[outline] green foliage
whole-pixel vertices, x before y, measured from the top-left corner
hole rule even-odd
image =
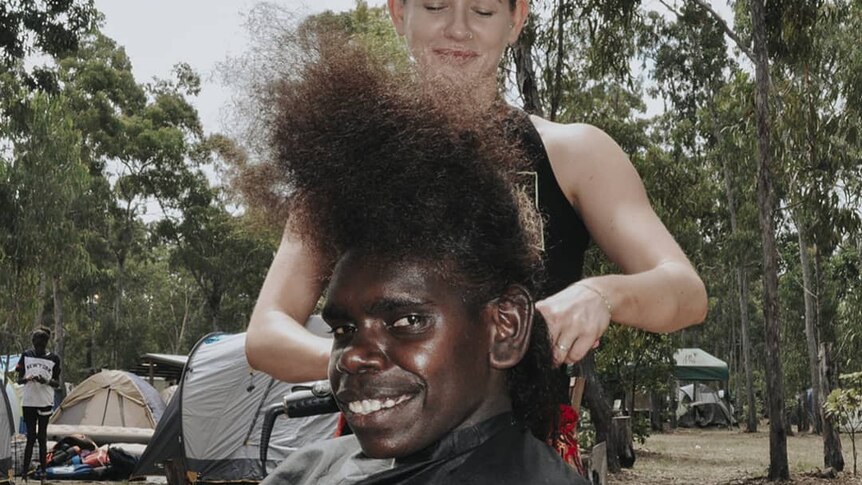
[[[42,2],[35,0],[6,0],[0,6],[0,60],[6,67],[11,66],[34,52],[39,52],[53,56],[63,55],[73,51],[77,48],[80,35],[90,29],[99,18],[91,0],[75,0]],[[33,87],[44,86],[46,71],[37,69],[30,75],[24,75]]]
[[[605,382],[609,387],[613,396],[633,396],[637,393],[663,393],[669,390],[668,384],[672,375],[674,344],[669,335],[649,333],[621,325],[611,325],[605,335],[602,344],[596,355],[596,365]],[[631,413],[632,409],[626,405],[626,409]]]
[[[854,468],[854,477],[857,472],[857,463],[855,437],[857,432],[856,428],[862,423],[862,371],[857,373],[841,376],[845,387],[834,389],[829,395],[824,406],[828,415],[833,417],[843,426],[848,430],[851,439]]]
[[[205,139],[196,111],[186,98],[200,91],[200,77],[186,64],[177,64],[171,78],[138,85],[124,50],[97,30],[77,33],[75,49],[62,51],[49,68],[56,83],[51,95],[35,93],[9,71],[3,75],[0,126],[0,142],[9,149],[0,152],[0,315],[3,328],[3,351],[16,351],[26,345],[30,326],[55,310],[51,296],[39,284],[54,275],[63,276],[66,378],[81,379],[94,367],[127,367],[135,363],[142,352],[185,352],[204,334],[216,329],[232,331],[243,330],[275,247],[275,239],[226,209],[219,188],[211,186],[202,168],[212,165],[214,145]],[[155,206],[165,215],[155,223],[145,221],[143,215]],[[174,229],[166,238],[165,227]]]

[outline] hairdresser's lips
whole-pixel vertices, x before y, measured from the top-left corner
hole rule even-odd
[[[479,57],[478,52],[467,49],[451,48],[436,48],[431,50],[435,55],[451,63],[465,63],[470,61]]]

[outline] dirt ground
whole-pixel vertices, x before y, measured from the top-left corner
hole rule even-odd
[[[751,434],[736,430],[708,429],[683,429],[651,435],[644,445],[636,444],[637,459],[633,469],[625,470],[619,474],[609,476],[609,485],[674,485],[687,484],[746,485],[773,485],[765,480],[768,464],[768,427],[764,422],[758,433]],[[792,480],[786,483],[810,485],[862,485],[862,456],[859,456],[860,475],[853,478],[850,436],[842,435],[846,470],[835,479],[819,479],[806,475],[810,472],[816,471],[822,462],[822,442],[819,436],[807,434],[798,434],[788,437],[788,457]],[[128,485],[124,482],[71,482],[49,481],[49,485]],[[145,482],[133,482],[145,485],[151,485]],[[160,485],[166,483],[162,478]]]
[[[737,430],[709,429],[680,429],[650,436],[644,445],[636,444],[636,462],[633,468],[609,477],[609,484],[634,484],[655,485],[678,484],[706,484],[739,485],[769,483],[765,480],[769,459],[769,446],[768,425],[764,423],[758,433],[747,433]],[[852,475],[853,465],[849,435],[841,435],[846,467],[843,473],[831,480],[814,478],[808,474],[822,466],[822,441],[819,436],[805,433],[788,437],[788,458],[792,481],[786,483],[834,485],[862,484],[862,462],[858,478]]]

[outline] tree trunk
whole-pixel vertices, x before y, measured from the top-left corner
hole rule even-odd
[[[739,289],[738,298],[740,321],[740,331],[742,363],[744,370],[746,394],[746,432],[756,432],[758,423],[751,362],[750,325],[748,309],[749,293],[748,282],[744,266],[740,261],[736,266],[736,273],[737,285]],[[736,205],[729,162],[724,160],[724,174],[725,190],[728,204],[732,235],[738,234],[738,223]],[[716,127],[714,107],[710,105],[710,110],[713,120],[713,132],[720,144],[723,135]],[[736,398],[742,398],[739,393]]]
[[[225,293],[220,289],[220,285],[214,284],[214,289],[208,296],[206,304],[208,316],[211,323],[211,331],[215,332],[219,331],[219,321],[220,307]]]
[[[65,336],[63,306],[63,299],[62,280],[59,275],[54,275],[52,279],[53,296],[54,332],[54,346],[53,351],[59,358],[61,362],[61,371],[57,381],[60,383],[59,392],[61,399],[65,397],[65,388],[63,376],[63,361],[65,350]]]
[[[636,459],[633,443],[632,422],[633,416],[620,416],[612,418],[611,432],[609,440],[619,452],[619,458],[620,466],[624,468],[632,468]]]
[[[815,304],[816,284],[814,279],[812,265],[809,254],[809,242],[807,236],[807,230],[801,217],[795,217],[796,221],[800,251],[800,260],[802,269],[805,315],[805,331],[809,363],[809,368],[812,390],[813,409],[820,409],[820,405],[826,398],[820,394],[821,388],[820,384],[818,356],[818,338],[815,317],[816,302]],[[815,433],[822,433],[820,413],[814,413],[813,426]]]
[[[173,349],[173,354],[178,354],[185,336],[186,326],[187,326],[190,310],[190,300],[189,295],[187,290],[186,292],[184,302],[184,310],[180,328],[178,336]]]
[[[556,60],[554,72],[554,84],[549,91],[551,94],[549,112],[549,121],[556,121],[559,111],[562,98],[562,74],[564,63],[563,61],[565,54],[563,42],[564,36],[564,14],[565,4],[564,0],[558,0],[557,5],[556,17],[557,23],[557,45]]]
[[[758,181],[757,188],[758,210],[762,241],[763,261],[763,310],[765,323],[767,400],[770,417],[770,461],[768,475],[769,480],[789,480],[789,470],[787,454],[787,441],[784,411],[784,395],[782,369],[780,354],[780,326],[779,317],[777,252],[775,244],[774,201],[772,183],[772,158],[769,95],[769,61],[767,49],[764,0],[752,0],[751,7],[756,86],[755,95],[758,149]]]
[[[40,328],[44,322],[45,301],[47,294],[47,277],[44,271],[39,271],[39,281],[37,289],[36,302],[37,305],[33,323],[33,330]]]
[[[596,434],[596,443],[606,442],[607,446],[608,471],[612,473],[618,473],[621,469],[619,458],[619,451],[610,439],[610,434],[612,423],[612,410],[595,369],[595,361],[594,352],[590,351],[584,359],[579,363],[582,375],[585,379],[585,386],[583,400],[590,413],[590,418],[595,428]]]
[[[664,400],[662,394],[654,392],[650,392],[650,420],[651,430],[661,432],[663,429],[663,424],[662,413],[664,406]]]
[[[539,116],[543,116],[543,111],[539,97],[535,71],[533,66],[532,57],[532,49],[535,39],[535,14],[530,14],[521,34],[516,42],[512,47],[512,53],[514,62],[516,69],[516,77],[519,91],[523,99],[523,109],[527,112]]]
[[[117,254],[117,272],[115,284],[115,295],[113,312],[114,322],[113,329],[116,335],[120,335],[124,334],[122,331],[122,301],[124,290],[125,258],[125,254]],[[117,367],[116,356],[113,362],[112,361],[113,367]],[[112,354],[116,355],[116,351]]]
[[[820,406],[815,414],[819,415],[823,424],[824,462],[824,466],[831,467],[837,471],[842,471],[845,465],[842,450],[842,446],[838,430],[839,421],[826,414],[824,406]],[[819,355],[820,366],[819,370],[820,394],[825,398],[837,385],[835,372],[831,360],[831,350],[829,345],[825,344],[820,344]]]

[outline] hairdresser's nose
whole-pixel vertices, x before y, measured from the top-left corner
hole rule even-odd
[[[335,366],[336,371],[348,374],[358,374],[378,372],[386,367],[388,360],[384,347],[385,331],[382,324],[377,325],[373,324],[359,324],[343,345],[336,342],[334,350]]]
[[[469,22],[467,9],[454,4],[449,14],[444,29],[444,36],[454,41],[461,42],[472,40],[474,34],[473,33]]]

